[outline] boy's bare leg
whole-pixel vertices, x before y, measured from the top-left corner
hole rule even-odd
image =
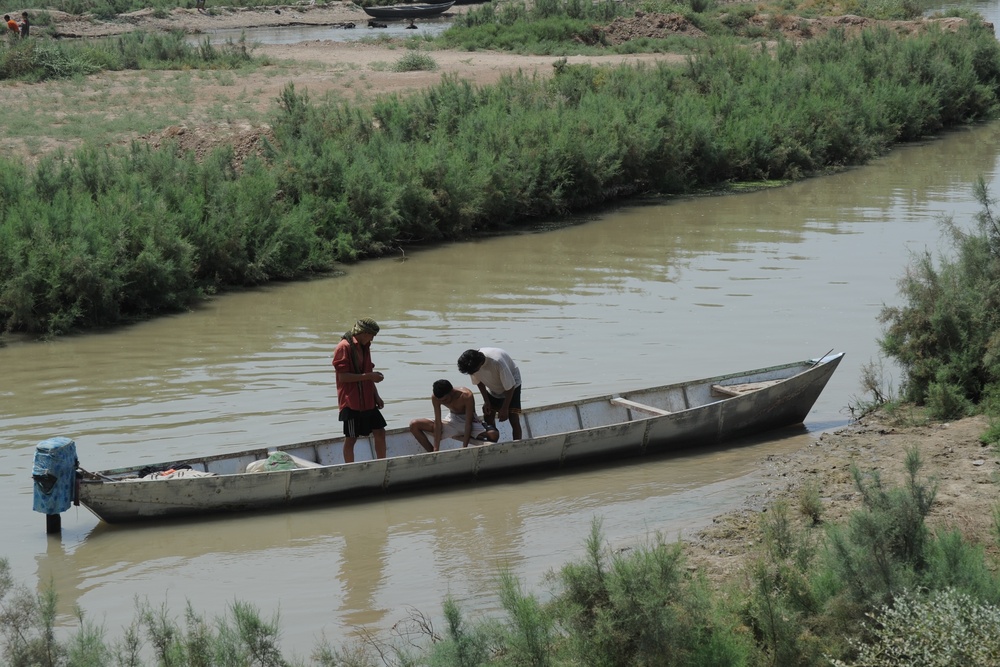
[[[410,422],[409,429],[411,433],[421,446],[428,452],[433,452],[433,447],[426,433],[432,431],[434,426],[430,419],[415,419]]]

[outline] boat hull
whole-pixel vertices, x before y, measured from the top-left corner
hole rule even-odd
[[[452,7],[455,2],[445,2],[447,3],[380,6],[362,7],[366,14],[376,19],[387,20],[408,20],[424,18],[433,18],[439,16]]]
[[[161,464],[164,469],[183,463],[212,476],[154,480],[136,479],[137,469],[131,467],[81,476],[78,501],[107,523],[126,523],[161,519],[289,508],[306,504],[320,504],[409,489],[557,469],[579,463],[654,455],[712,445],[803,422],[844,355],[838,354],[813,362],[807,361],[632,392],[525,410],[521,417],[524,439],[463,448],[453,439],[441,444],[454,448],[426,454],[405,428],[387,432],[388,459],[374,459],[371,443],[360,439],[356,446],[357,463],[342,463],[342,439],[337,438]],[[246,465],[267,457],[273,451],[285,452],[316,466],[269,472],[245,473]]]

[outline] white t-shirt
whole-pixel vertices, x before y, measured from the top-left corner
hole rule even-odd
[[[478,350],[486,356],[483,365],[475,374],[471,375],[471,381],[476,384],[482,383],[492,396],[500,398],[504,396],[507,391],[521,384],[521,378],[519,369],[513,360],[502,348],[485,347]]]

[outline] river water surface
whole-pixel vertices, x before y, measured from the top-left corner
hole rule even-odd
[[[813,443],[818,432],[848,423],[847,405],[860,394],[859,367],[877,355],[878,312],[897,300],[896,284],[912,252],[938,251],[943,214],[967,225],[976,209],[969,185],[982,174],[999,194],[1000,124],[989,124],[899,149],[869,166],[768,191],[635,204],[509,236],[430,248],[407,248],[386,259],[343,267],[343,275],[219,297],[190,312],[110,332],[37,342],[8,337],[0,351],[0,500],[5,510],[1,556],[8,557],[16,577],[31,586],[54,583],[65,623],[77,603],[114,636],[132,619],[136,597],[181,613],[186,602],[212,616],[237,599],[270,613],[279,609],[287,647],[304,656],[322,635],[338,642],[362,626],[380,632],[405,618],[413,607],[438,620],[443,596],[450,594],[475,613],[497,607],[490,581],[500,567],[508,567],[535,591],[548,570],[580,555],[592,521],[600,517],[610,544],[630,543],[658,530],[671,539],[736,506],[758,487],[761,459]],[[46,536],[44,516],[32,513],[31,465],[35,443],[53,435],[75,438],[82,466],[92,470],[321,437],[338,432],[331,353],[341,332],[362,316],[372,316],[383,326],[373,350],[391,428],[430,413],[430,383],[442,376],[461,383],[454,361],[466,347],[504,346],[522,366],[525,404],[553,402],[845,351],[848,355],[803,427],[737,447],[611,467],[290,513],[133,528],[103,527],[86,510],[74,508],[64,515],[62,535]]]

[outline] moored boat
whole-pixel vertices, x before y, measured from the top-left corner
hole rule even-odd
[[[429,4],[402,4],[387,6],[361,6],[365,13],[374,18],[385,20],[395,20],[400,19],[409,20],[425,18],[431,18],[439,16],[456,4],[453,0],[448,2]]]
[[[405,427],[387,431],[387,459],[375,459],[372,441],[360,438],[355,448],[356,463],[344,464],[342,454],[343,437],[167,462],[157,465],[78,473],[77,501],[107,523],[124,523],[213,514],[281,509],[420,487],[436,487],[449,482],[485,480],[489,478],[541,470],[555,470],[575,463],[659,454],[715,444],[803,422],[842,359],[843,352],[816,359],[528,409],[521,416],[524,440],[477,444],[463,449],[456,440],[443,440],[441,452],[426,453]]]

